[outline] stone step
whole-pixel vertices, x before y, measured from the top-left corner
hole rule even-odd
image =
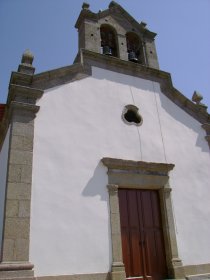
[[[10,279],[14,280],[16,279],[21,280],[19,279],[24,280],[35,280],[34,275],[33,277],[33,272],[32,270],[24,271],[18,270],[20,271],[0,271],[0,280],[12,280]]]
[[[210,280],[210,273],[206,273],[208,274],[204,274],[190,275],[186,276],[186,279],[189,280]]]
[[[5,277],[7,278],[3,277],[5,278],[0,278],[2,280],[36,280],[36,277],[14,277],[10,278],[12,277],[9,278]]]

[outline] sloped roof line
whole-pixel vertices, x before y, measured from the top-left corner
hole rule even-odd
[[[190,100],[175,88],[173,85],[170,73],[131,62],[125,61],[118,58],[112,57],[97,53],[87,50],[82,49],[78,58],[78,63],[73,64],[73,65],[60,68],[49,71],[34,75],[32,85],[30,86],[42,89],[46,89],[85,78],[92,75],[92,66],[108,70],[149,80],[154,81],[159,83],[161,88],[162,93],[166,96],[179,107],[201,123],[210,123],[210,114],[202,108]]]
[[[76,81],[74,80],[79,80],[91,75],[89,67],[85,67],[82,63],[76,63],[71,65],[47,71],[37,74],[33,76],[33,80],[31,86],[41,89],[46,89],[61,85],[66,83]]]
[[[152,32],[146,28],[141,28],[141,24],[125,10],[121,5],[114,1],[111,1],[109,6],[113,7],[118,10],[120,15],[123,16],[130,22],[134,25],[135,25],[137,29],[140,29],[140,31],[144,31],[143,30],[153,34],[154,36],[154,38],[157,34],[153,32]]]
[[[114,1],[111,1],[108,9],[95,13],[88,9],[82,9],[80,13],[75,25],[76,28],[79,28],[80,24],[84,18],[90,18],[93,20],[97,21],[98,18],[101,18],[112,14],[116,16],[116,14],[119,16],[123,17],[135,27],[136,29],[154,39],[154,38],[157,34],[156,33],[151,31],[146,28],[145,29],[145,25],[142,25],[133,17],[120,5]],[[118,13],[115,12],[118,11]]]

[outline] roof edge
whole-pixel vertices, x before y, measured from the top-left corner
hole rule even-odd
[[[82,79],[92,75],[91,67],[93,66],[111,71],[117,72],[122,74],[129,75],[153,81],[159,83],[162,93],[170,99],[170,100],[187,113],[202,124],[206,123],[210,123],[210,114],[202,108],[190,100],[174,87],[172,81],[170,73],[157,69],[152,68],[142,65],[131,62],[125,61],[115,57],[112,57],[97,53],[87,50],[81,49],[77,56],[77,63],[67,66],[37,74],[33,76],[33,80],[30,86],[36,88],[45,90],[54,87],[70,82]]]
[[[92,12],[89,8],[83,8],[80,13],[75,24],[75,28],[79,29],[81,24],[84,20],[85,19],[90,19],[93,21],[98,21],[98,19],[109,14],[116,14],[116,11],[118,11],[118,14],[125,18],[141,32],[145,35],[144,36],[154,40],[154,39],[157,34],[157,33],[151,31],[145,27],[147,25],[143,25],[140,23],[124,9],[121,5],[114,1],[111,1],[109,5],[108,9],[106,9],[97,13]]]
[[[202,124],[210,122],[210,114],[204,109],[194,103],[174,87],[172,81],[170,73],[157,69],[138,64],[131,62],[125,61],[118,58],[96,53],[85,49],[81,49],[80,54],[80,60],[84,65],[93,66],[120,73],[128,75],[131,75],[149,80],[151,80],[159,83],[161,88],[162,93],[168,97],[174,103]]]
[[[83,63],[76,63],[71,65],[47,71],[37,74],[33,75],[33,80],[31,86],[34,87],[45,90],[53,87],[61,85],[66,83],[76,81],[74,80],[79,80],[91,75],[91,68],[82,64]]]
[[[109,8],[110,12],[118,10],[121,15],[123,16],[137,28],[141,32],[147,37],[154,40],[154,39],[157,34],[157,33],[151,31],[144,26],[146,25],[143,25],[140,23],[124,9],[121,5],[114,1],[111,1],[109,5]]]

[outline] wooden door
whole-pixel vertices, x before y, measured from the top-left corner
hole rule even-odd
[[[163,238],[158,191],[152,190],[143,190],[123,189],[119,189],[119,202],[121,226],[122,242],[123,260],[125,265],[126,275],[126,279],[161,280],[167,278],[167,272]]]

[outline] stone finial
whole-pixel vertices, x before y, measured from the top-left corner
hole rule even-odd
[[[203,98],[203,97],[198,91],[194,91],[194,93],[192,97],[192,101],[199,105],[201,101]]]
[[[87,2],[83,2],[82,9],[88,10],[90,6]]]
[[[147,22],[146,24],[143,20],[142,22],[141,20],[140,25],[143,29],[144,28],[147,26]]]
[[[34,57],[34,56],[30,50],[28,48],[23,54],[22,56],[21,63],[18,68],[18,72],[24,72],[22,73],[32,74],[34,73],[35,69],[32,65]]]
[[[112,1],[111,1],[109,5],[109,8],[113,7],[119,4],[116,3],[118,2]]]
[[[34,57],[32,53],[28,48],[23,54],[22,57],[21,63],[23,64],[32,65]]]
[[[203,98],[203,97],[198,91],[194,91],[194,93],[192,97],[192,101],[196,103],[196,104],[201,110],[205,112],[206,111],[207,111],[208,106],[204,105],[206,104],[201,103],[201,101]]]

